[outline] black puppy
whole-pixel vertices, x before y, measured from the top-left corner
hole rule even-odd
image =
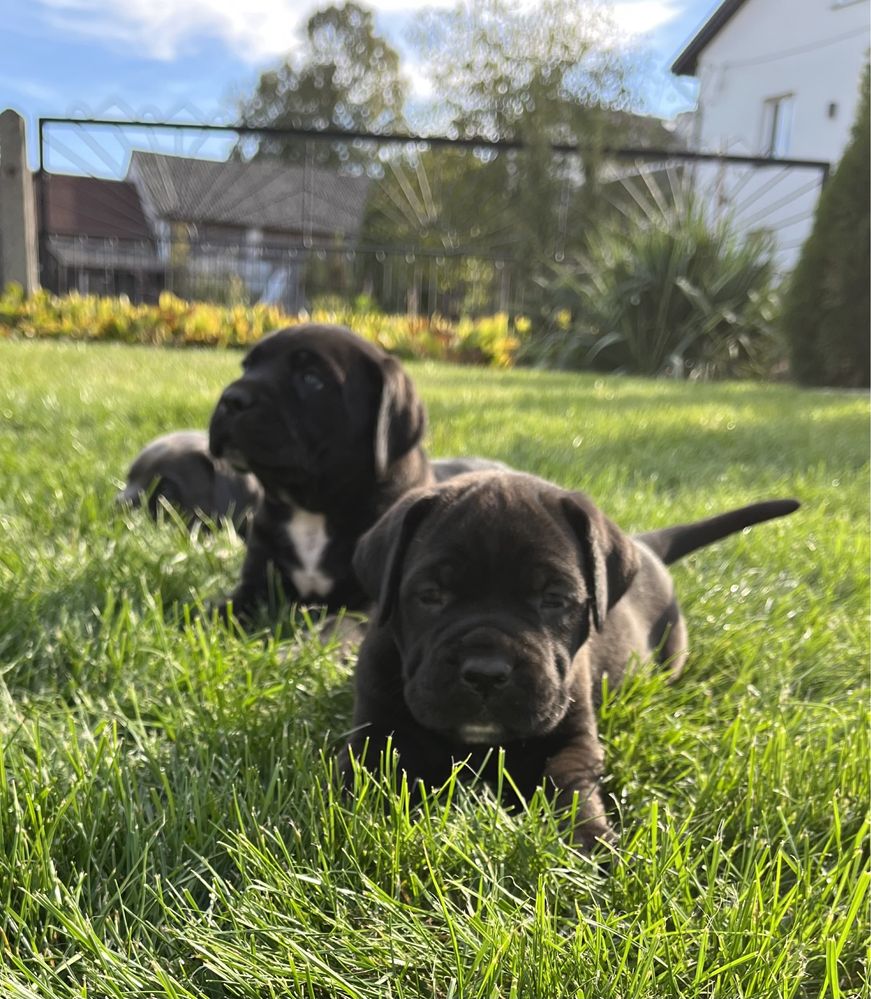
[[[231,597],[235,614],[243,617],[271,595],[270,576],[276,576],[288,600],[319,604],[333,611],[341,607],[360,609],[368,603],[352,571],[351,560],[357,540],[388,507],[408,490],[477,467],[503,467],[500,463],[471,458],[430,463],[420,445],[425,429],[425,411],[412,382],[398,361],[343,327],[307,324],[274,333],[257,344],[243,360],[243,376],[226,388],[217,405],[210,426],[210,449],[239,469],[254,473],[266,493],[254,521],[240,583]]]
[[[149,442],[131,463],[125,488],[116,495],[115,501],[118,506],[140,507],[144,502],[152,518],[156,516],[161,497],[185,514],[189,528],[204,518],[212,521],[232,520],[239,533],[246,534],[262,491],[253,475],[238,472],[209,452],[207,433],[195,430],[184,430],[166,434]]]
[[[632,655],[657,658],[677,672],[686,658],[686,630],[666,565],[691,551],[752,524],[789,513],[799,505],[791,500],[761,503],[696,523],[629,538],[581,493],[568,492],[532,476],[505,471],[465,474],[439,486],[411,491],[361,539],[353,564],[364,587],[377,603],[377,616],[361,646],[355,681],[354,733],[339,765],[348,781],[350,752],[372,765],[390,736],[409,779],[437,785],[446,780],[454,762],[469,757],[476,769],[484,765],[490,747],[505,747],[507,768],[525,798],[547,777],[564,806],[579,794],[574,840],[585,847],[612,836],[597,785],[604,766],[595,717],[603,677],[616,687]]]
[[[320,604],[330,609],[363,607],[365,600],[350,566],[356,541],[394,501],[411,487],[432,481],[431,469],[420,446],[425,427],[425,412],[412,383],[397,360],[342,327],[308,324],[272,333],[252,348],[243,361],[243,375],[224,390],[211,419],[210,449],[238,469],[252,472],[264,488],[264,497],[254,519],[241,579],[231,598],[235,614],[243,617],[273,593],[269,578],[275,574],[288,600]]]

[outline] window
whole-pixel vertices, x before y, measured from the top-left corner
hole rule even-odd
[[[793,111],[794,95],[790,94],[764,100],[763,108],[761,155],[772,157],[786,157],[789,152]]]

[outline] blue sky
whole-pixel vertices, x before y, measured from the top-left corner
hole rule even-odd
[[[4,11],[2,55],[0,59],[0,107],[12,106],[32,121],[38,115],[148,116],[156,118],[185,117],[189,120],[231,117],[237,98],[251,90],[261,70],[278,61],[295,43],[296,30],[320,4],[311,0],[28,0],[14,0]],[[611,5],[620,28],[643,41],[649,53],[649,80],[644,92],[648,110],[668,117],[693,106],[695,92],[691,81],[674,79],[666,67],[714,7],[718,0],[621,0]],[[406,41],[407,30],[425,4],[406,0],[374,0],[378,27],[406,57],[406,69],[416,76]],[[418,94],[428,93],[425,79],[413,80]],[[436,0],[434,6],[452,6],[455,0]]]

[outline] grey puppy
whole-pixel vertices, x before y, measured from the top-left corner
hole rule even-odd
[[[148,443],[134,460],[129,468],[126,487],[116,495],[116,504],[138,507],[144,503],[152,516],[156,516],[161,497],[174,506],[187,518],[190,527],[205,517],[212,521],[231,520],[241,534],[246,535],[255,510],[262,496],[262,489],[254,476],[236,471],[227,463],[214,457],[209,450],[207,432],[195,430],[184,430],[166,434]]]
[[[604,677],[615,688],[633,656],[658,659],[676,675],[687,657],[687,631],[666,565],[693,550],[750,525],[792,512],[799,504],[791,499],[759,503],[699,522],[631,537],[625,534],[582,493],[568,492],[533,476],[509,472],[477,472],[407,494],[360,540],[353,563],[359,579],[378,607],[361,648],[355,674],[354,730],[339,766],[349,782],[351,754],[374,766],[389,737],[410,780],[437,786],[448,778],[454,761],[467,759],[488,778],[495,777],[492,747],[505,747],[507,768],[524,798],[546,779],[564,807],[578,795],[574,841],[585,848],[612,837],[599,788],[604,761],[595,719]]]

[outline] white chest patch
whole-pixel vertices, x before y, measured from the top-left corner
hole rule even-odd
[[[324,515],[297,508],[287,526],[287,534],[300,564],[291,568],[289,574],[296,589],[302,597],[325,596],[333,589],[333,580],[320,569],[320,561],[329,541],[329,537],[326,531],[326,519]]]

